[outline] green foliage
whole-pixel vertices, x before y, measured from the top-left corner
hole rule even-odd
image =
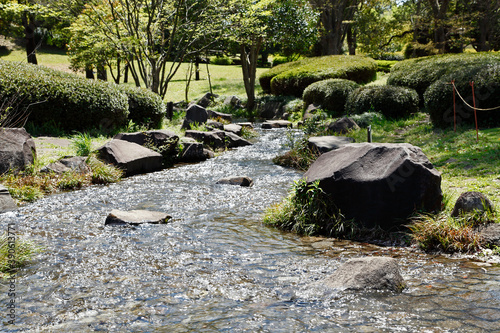
[[[471,214],[458,218],[453,218],[444,212],[434,215],[420,215],[412,219],[412,223],[408,226],[411,231],[411,236],[414,242],[421,248],[426,251],[463,252],[473,252],[478,250],[483,245],[480,236],[474,229],[479,225],[492,222],[493,218],[491,213],[477,213]]]
[[[421,105],[423,105],[425,91],[435,82],[446,76],[466,70],[468,71],[472,68],[480,69],[492,65],[500,63],[500,54],[496,53],[462,53],[464,54],[442,55],[413,59],[402,61],[396,64],[392,67],[390,76],[387,82],[390,85],[407,87],[416,90],[421,100]]]
[[[12,274],[13,274],[20,268],[24,267],[32,259],[34,255],[42,251],[41,247],[36,245],[32,242],[17,236],[13,239],[5,233],[0,236],[0,276],[3,278],[8,278]]]
[[[322,57],[309,58],[277,66],[262,74],[258,79],[265,93],[272,93],[276,95],[291,95],[301,97],[305,88],[311,84],[318,81],[334,78],[348,79],[360,83],[365,83],[374,80],[376,76],[377,65],[373,59],[359,56],[326,56]]]
[[[385,117],[394,119],[408,117],[410,114],[418,112],[419,99],[418,94],[414,90],[402,87],[388,86],[366,86],[358,89],[351,93],[348,98],[345,107],[348,114],[361,114],[370,111],[381,112]]]
[[[302,179],[294,183],[291,194],[279,204],[271,206],[266,212],[263,223],[285,230],[307,235],[324,235],[333,237],[342,236],[348,236],[354,233],[354,224],[350,221],[346,221],[340,212],[335,206],[330,196],[325,193],[319,186],[319,181],[309,183]]]
[[[334,116],[342,115],[345,110],[345,104],[348,97],[351,93],[359,87],[357,83],[353,81],[342,79],[330,79],[328,80],[319,81],[310,85],[305,89],[302,97],[306,105],[314,104],[319,105],[324,109],[329,110],[329,115]]]
[[[403,53],[404,53],[404,58],[406,59],[423,57],[437,55],[439,52],[439,50],[435,48],[434,44],[431,41],[427,44],[421,44],[417,42],[410,42],[405,45]]]
[[[78,156],[89,156],[92,151],[92,140],[91,136],[87,133],[78,133],[73,136],[71,144],[72,146],[75,150],[75,155]]]
[[[396,60],[376,60],[377,66],[377,71],[387,73],[389,73],[394,65],[400,61]]]
[[[119,85],[119,90],[127,95],[129,107],[129,119],[133,121],[134,123],[142,125],[148,129],[155,128],[160,128],[165,117],[166,109],[165,103],[164,103],[159,95],[154,93],[150,90],[129,85]]]
[[[291,135],[291,131],[287,133],[289,151],[282,155],[277,156],[273,159],[273,163],[281,166],[288,167],[303,171],[306,171],[313,162],[318,158],[319,154],[318,152],[313,150],[308,146],[308,142],[307,138],[296,139]]]
[[[374,112],[366,112],[361,114],[351,115],[350,118],[356,122],[361,128],[366,128],[370,125],[374,124],[376,122],[380,122],[384,120],[384,116],[380,113]]]
[[[0,93],[7,97],[19,95],[19,108],[26,108],[30,112],[29,121],[39,125],[54,121],[65,131],[80,131],[102,126],[109,128],[122,126],[126,124],[128,113],[128,104],[126,96],[113,84],[85,79],[78,76],[57,71],[45,67],[26,64],[0,61]]]
[[[212,56],[214,57],[210,57],[210,64],[217,65],[231,65],[233,64],[233,60],[230,57],[226,56]]]
[[[458,70],[448,75],[443,76],[441,79],[433,83],[426,91],[424,95],[425,106],[429,113],[432,121],[434,125],[441,128],[454,126],[453,90],[450,84],[451,80],[455,80],[455,85],[458,91],[468,104],[473,106],[474,102],[470,82],[474,81],[474,87],[476,107],[486,109],[500,107],[500,61],[499,63],[482,66],[474,66]],[[475,124],[475,118],[473,109],[469,107],[455,93],[456,107],[455,111],[457,124]],[[480,127],[491,127],[500,126],[500,110],[496,109],[489,111],[477,111],[477,118]]]
[[[87,160],[87,164],[88,164],[92,172],[91,178],[93,184],[105,184],[114,183],[120,181],[124,174],[123,170],[120,169],[112,165],[105,163],[94,156],[91,155]]]
[[[275,66],[287,63],[291,61],[288,57],[277,55],[273,57],[272,63],[272,67],[276,67]]]

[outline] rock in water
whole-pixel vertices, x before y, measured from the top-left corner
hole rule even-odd
[[[10,170],[22,170],[27,166],[33,164],[36,154],[35,143],[30,134],[28,134],[24,128],[0,128],[0,174],[6,173]]]
[[[315,161],[304,175],[308,183],[319,180],[319,185],[321,189],[331,196],[334,203],[346,219],[354,219],[357,224],[369,228],[379,226],[386,230],[396,228],[406,223],[405,219],[415,211],[420,209],[430,212],[440,210],[442,198],[441,186],[441,176],[418,147],[407,144],[353,143],[322,155]]]
[[[253,185],[253,179],[249,177],[245,176],[241,176],[243,177],[230,177],[221,179],[216,182],[216,184],[236,185],[247,187],[249,187]]]
[[[8,189],[1,185],[0,186],[0,214],[9,211],[17,209],[17,205],[16,204],[12,198],[8,190]]]
[[[494,206],[490,199],[482,193],[478,192],[466,192],[462,194],[457,200],[451,215],[455,217],[468,213],[475,212],[473,211],[484,212],[485,210],[494,211]]]
[[[128,211],[112,210],[110,214],[106,217],[105,225],[116,225],[120,226],[125,225],[134,225],[134,226],[147,223],[154,224],[162,224],[167,223],[171,216],[162,212],[158,212],[145,210],[134,210]]]
[[[400,272],[398,264],[395,259],[388,257],[367,257],[361,258],[350,259],[339,267],[332,275],[316,284],[328,289],[353,290],[387,290],[396,292],[400,292],[405,288],[405,284]]]
[[[162,170],[162,155],[135,143],[126,141],[113,139],[102,147],[98,149],[99,156],[102,160],[115,165],[125,171],[126,176],[157,171]]]

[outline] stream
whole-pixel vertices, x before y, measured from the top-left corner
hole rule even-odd
[[[6,232],[8,223],[15,223],[16,234],[42,245],[44,249],[31,264],[19,271],[16,283],[16,319],[14,325],[7,325],[8,287],[4,282],[0,288],[2,332],[92,332],[96,331],[111,332],[500,332],[500,267],[467,259],[424,254],[404,248],[380,247],[368,244],[312,237],[302,237],[264,226],[261,221],[265,209],[286,196],[293,182],[301,177],[301,173],[274,165],[271,158],[287,150],[283,145],[287,139],[285,129],[265,130],[257,129],[260,134],[254,145],[231,150],[202,163],[181,165],[159,172],[131,177],[112,185],[91,187],[76,191],[53,195],[22,207],[17,211],[0,215],[0,225]],[[310,285],[329,275],[350,258],[370,255],[387,255],[397,259],[408,287],[400,294],[389,292],[333,292],[326,294]],[[127,210],[144,209],[166,212],[174,217],[169,224],[120,227],[103,226],[106,216],[113,209]],[[215,184],[219,178],[243,175],[252,177],[255,185],[249,188]]]

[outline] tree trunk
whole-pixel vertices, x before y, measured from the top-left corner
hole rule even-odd
[[[351,24],[350,23],[347,32],[347,40],[349,52],[349,55],[355,55],[356,53],[356,34],[354,30],[353,32],[353,28]]]
[[[26,43],[26,47],[27,59],[28,63],[31,63],[36,65],[38,64],[36,54],[36,49],[37,47],[35,39],[35,35],[36,25],[34,15],[23,11],[22,18],[22,23],[24,28]]]
[[[95,79],[93,69],[92,67],[88,67],[85,69],[86,77],[87,79],[91,79],[93,80]]]
[[[446,16],[450,2],[450,0],[428,0],[429,3],[432,10],[434,22],[435,29],[434,34],[434,42],[436,43],[436,47],[439,49],[440,53],[444,53],[446,45],[445,22]]]
[[[103,81],[107,81],[107,74],[106,67],[103,65],[98,65],[97,68],[97,77],[98,79]]]
[[[246,45],[240,45],[241,57],[241,61],[243,76],[244,85],[247,96],[247,104],[246,106],[247,110],[252,111],[255,107],[255,91],[256,71],[259,51],[262,44],[262,37],[259,37],[250,47],[248,51]]]

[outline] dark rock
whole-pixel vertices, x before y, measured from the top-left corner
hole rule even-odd
[[[147,223],[152,224],[163,224],[167,223],[171,216],[162,212],[158,212],[145,210],[136,210],[128,211],[112,210],[107,217],[105,221],[105,225],[119,226],[130,225],[136,226],[138,225]]]
[[[328,130],[339,134],[345,134],[352,130],[356,130],[361,128],[356,124],[356,122],[355,121],[349,118],[345,117],[329,124],[328,126]]]
[[[227,148],[234,148],[252,145],[252,143],[231,132],[224,132],[224,139]]]
[[[17,171],[23,170],[27,166],[33,164],[34,160],[36,157],[36,152],[35,143],[30,134],[28,134],[24,128],[0,128],[0,174],[6,173],[10,170]]]
[[[484,243],[484,245],[492,247],[493,246],[500,246],[500,223],[487,223],[489,224],[482,225],[478,227],[477,232],[478,232],[480,237]]]
[[[332,199],[346,219],[353,219],[360,225],[369,228],[378,226],[387,230],[399,227],[415,210],[436,211],[440,209],[442,198],[440,173],[434,168],[420,148],[407,144],[353,143],[322,155],[314,162],[304,176],[309,183],[319,180],[319,185]]]
[[[466,192],[462,194],[457,200],[451,215],[455,217],[475,211],[482,212],[486,210],[493,212],[494,210],[494,206],[491,200],[487,196],[482,193],[478,192]]]
[[[131,176],[137,174],[152,172],[162,170],[162,155],[138,144],[126,141],[113,139],[98,150],[99,157],[103,160],[116,166],[125,171],[125,176]]]
[[[214,158],[215,157],[215,153],[212,150],[204,148],[203,151],[203,153],[206,159]]]
[[[225,136],[223,131],[219,131],[215,132],[216,131],[207,132],[191,130],[187,130],[185,133],[185,137],[190,137],[211,147],[214,149],[220,149],[225,148],[225,142],[224,138]]]
[[[207,129],[215,130],[214,129],[220,130],[224,130],[224,124],[221,123],[213,120],[208,120],[206,124]]]
[[[180,140],[183,147],[179,159],[182,162],[197,162],[206,160],[208,155],[204,150],[203,143],[197,142],[192,138],[188,138],[184,137]]]
[[[242,101],[236,96],[228,96],[224,101],[224,105],[228,105],[235,108],[240,108],[242,103]]]
[[[5,212],[10,211],[17,209],[17,205],[16,204],[12,198],[8,190],[8,189],[1,185],[0,186],[0,214]]]
[[[288,121],[282,120],[269,120],[263,123],[262,124],[262,129],[282,128],[290,128],[292,127],[292,123]]]
[[[231,132],[239,136],[241,136],[242,130],[242,126],[235,124],[227,124],[229,125],[224,125],[224,126],[223,130],[227,132]]]
[[[352,138],[337,136],[321,136],[319,137],[310,137],[308,140],[308,145],[310,149],[317,151],[322,154],[339,148],[347,144],[353,143],[355,140]]]
[[[216,184],[235,185],[237,185],[245,187],[249,187],[253,185],[253,181],[252,178],[245,176],[241,176],[243,177],[230,177],[221,179],[216,182]]]
[[[261,118],[266,119],[274,119],[278,118],[284,113],[283,108],[284,103],[279,101],[268,101],[264,103],[262,103],[258,106],[260,119]]]
[[[206,93],[197,103],[198,105],[203,107],[206,108],[214,101],[214,99],[218,97],[218,95],[210,93]]]
[[[88,157],[77,156],[73,157],[65,157],[61,159],[42,168],[39,172],[52,172],[60,174],[67,172],[72,171],[84,174],[92,172],[86,162],[87,158]]]
[[[310,104],[305,111],[303,116],[303,120],[305,120],[313,118],[316,112],[317,113],[319,109],[320,111],[320,107],[313,104]]]
[[[208,118],[208,113],[206,109],[205,108],[195,104],[191,104],[187,109],[186,111],[186,115],[182,127],[184,129],[189,129],[191,128],[191,124],[195,123],[199,125],[205,124],[207,122]]]
[[[220,119],[224,121],[231,122],[232,122],[232,115],[210,110],[207,110],[208,116],[209,118],[214,119]]]
[[[318,283],[325,288],[345,290],[386,290],[396,292],[400,292],[405,288],[405,284],[400,272],[399,265],[395,259],[388,257],[367,257],[361,258],[350,259],[339,267],[332,275]]]
[[[171,131],[165,130],[150,130],[150,131],[127,133],[120,133],[114,136],[114,139],[127,141],[132,142],[138,144],[142,146],[153,146],[157,148],[168,144],[177,143],[179,140],[179,136]]]

